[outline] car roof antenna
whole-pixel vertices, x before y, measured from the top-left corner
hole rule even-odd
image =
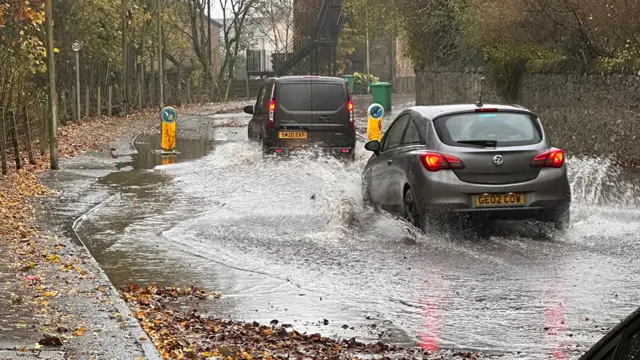
[[[484,102],[485,92],[485,86],[486,78],[487,77],[483,76],[480,79],[480,89],[479,100],[474,104],[478,107],[482,107]]]

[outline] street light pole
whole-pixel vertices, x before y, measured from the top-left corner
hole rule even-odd
[[[162,17],[161,0],[157,0],[156,4],[157,6],[157,15],[158,47],[158,55],[159,81],[159,107],[162,108],[164,107],[164,62],[163,53],[162,30]]]

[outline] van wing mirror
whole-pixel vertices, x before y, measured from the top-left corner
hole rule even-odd
[[[248,105],[244,107],[243,111],[248,114],[254,114],[254,106],[250,105]]]
[[[380,151],[381,144],[380,143],[378,140],[371,140],[365,144],[365,149],[369,151],[373,152],[377,155]]]

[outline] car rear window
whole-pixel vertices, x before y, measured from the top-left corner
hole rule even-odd
[[[537,144],[542,140],[542,132],[534,116],[520,113],[499,112],[495,113],[477,113],[459,114],[437,118],[434,123],[436,131],[441,141],[448,145],[471,147],[478,145],[464,143],[469,142],[495,141],[497,146],[517,146]]]
[[[334,111],[345,105],[347,101],[347,97],[345,91],[345,86],[340,84],[315,83],[312,88],[313,100],[313,111]]]
[[[305,83],[285,83],[276,85],[276,89],[278,89],[277,100],[278,104],[290,111],[310,111],[312,105],[311,84],[307,82]]]

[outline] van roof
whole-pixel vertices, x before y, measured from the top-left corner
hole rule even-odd
[[[337,77],[323,76],[304,75],[302,76],[290,76],[280,77],[269,79],[274,80],[278,83],[287,82],[295,82],[313,80],[323,80],[323,82],[327,82],[346,83],[345,79]]]

